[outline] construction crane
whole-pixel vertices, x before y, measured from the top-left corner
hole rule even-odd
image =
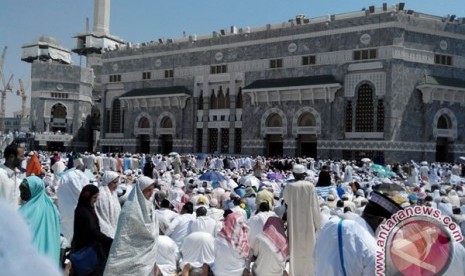
[[[2,81],[1,100],[0,121],[0,131],[4,131],[5,129],[5,109],[6,95],[7,91],[13,91],[13,79],[14,75],[12,74],[9,79],[8,82],[5,82],[4,73],[3,67],[7,49],[6,45],[3,50],[2,55],[0,61],[0,77]]]
[[[19,79],[19,90],[17,90],[17,95],[21,97],[22,101],[21,110],[21,117],[23,120],[26,116],[26,101],[27,99],[26,90],[23,84],[22,79]]]

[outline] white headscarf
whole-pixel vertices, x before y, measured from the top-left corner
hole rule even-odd
[[[106,186],[118,177],[119,177],[119,174],[117,172],[111,171],[105,171],[104,175],[103,175],[101,184],[102,186]]]
[[[114,240],[111,247],[109,257],[106,264],[104,275],[147,275],[152,272],[155,264],[155,259],[157,252],[157,243],[159,231],[158,219],[154,210],[153,204],[144,197],[143,190],[154,183],[153,179],[145,176],[139,178],[138,182],[130,194],[122,209],[119,220]]]
[[[66,170],[66,167],[63,162],[59,161],[57,161],[52,167],[52,169],[55,175],[57,175],[61,173]]]
[[[118,221],[119,216],[121,211],[121,207],[116,191],[111,192],[107,185],[114,180],[119,177],[118,173],[111,171],[106,171],[103,177],[101,185],[99,189],[100,193],[96,202],[95,207],[96,213],[98,217],[99,221],[100,228],[102,233],[111,238],[114,238]]]

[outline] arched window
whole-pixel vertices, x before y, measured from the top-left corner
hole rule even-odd
[[[51,116],[54,118],[60,118],[65,119],[67,114],[66,108],[63,104],[59,103],[56,103],[52,108],[51,112]]]
[[[164,117],[161,122],[160,125],[161,128],[173,128],[173,124],[171,118],[169,117]]]
[[[242,108],[243,104],[242,95],[242,88],[239,88],[239,89],[236,100],[236,108]]]
[[[218,109],[221,109],[225,108],[225,97],[223,93],[222,87],[220,86],[218,93],[217,102],[218,100]]]
[[[121,130],[121,108],[120,101],[119,99],[115,99],[113,102],[112,106],[111,121],[111,132],[114,133],[119,133]]]
[[[315,126],[316,125],[316,121],[314,115],[308,112],[306,112],[301,115],[298,120],[298,126],[307,127]]]
[[[282,125],[282,117],[275,113],[273,114],[272,114],[267,118],[266,125],[268,127],[281,127]]]
[[[438,129],[450,129],[452,127],[452,123],[450,118],[446,114],[442,114],[438,119],[437,126]]]
[[[217,109],[218,107],[218,105],[217,98],[213,89],[212,88],[210,99],[210,109]]]
[[[357,132],[373,132],[374,124],[374,117],[373,94],[373,90],[371,86],[367,84],[364,84],[359,87],[358,92],[357,103],[356,107],[355,130]]]
[[[347,101],[346,109],[345,114],[345,131],[348,132],[352,132],[353,111],[352,105],[352,101]]]
[[[145,117],[143,117],[139,120],[138,125],[138,127],[141,128],[150,128],[150,124],[149,120]]]

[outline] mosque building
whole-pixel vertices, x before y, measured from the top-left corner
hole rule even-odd
[[[362,11],[311,18],[300,15],[286,22],[255,28],[233,26],[204,35],[190,35],[177,39],[159,39],[144,43],[127,43],[109,34],[109,0],[95,0],[96,18],[93,31],[77,36],[78,44],[73,51],[87,57],[87,67],[79,67],[61,62],[48,63],[38,60],[32,63],[33,84],[31,112],[31,126],[38,131],[45,131],[56,126],[73,137],[68,146],[72,148],[83,147],[82,142],[89,141],[88,150],[164,153],[174,151],[182,153],[244,154],[274,156],[302,156],[318,158],[355,159],[367,157],[380,162],[406,161],[411,160],[454,161],[465,152],[465,20],[454,16],[441,17],[405,9],[403,2],[393,6],[371,7]],[[53,65],[61,71],[70,70],[73,74],[48,73],[46,78],[40,74]],[[45,69],[33,68],[38,64]]]

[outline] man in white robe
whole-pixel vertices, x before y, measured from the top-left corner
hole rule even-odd
[[[61,229],[62,233],[67,240],[71,241],[73,237],[74,227],[74,213],[79,197],[81,191],[83,187],[89,184],[89,180],[82,170],[83,166],[82,159],[75,159],[74,164],[75,168],[67,170],[64,172],[59,182],[56,193],[57,195],[57,203],[60,216]]]
[[[101,232],[107,236],[113,239],[115,234],[119,216],[121,211],[121,207],[116,191],[117,185],[118,187],[120,177],[118,173],[111,171],[106,171],[103,176],[97,201],[95,205],[96,213],[98,217]]]
[[[183,206],[180,215],[173,219],[165,233],[167,235],[174,240],[179,247],[181,247],[183,241],[186,236],[190,234],[190,223],[195,219],[195,215],[193,215],[193,205],[190,201]]]
[[[19,148],[16,144],[12,144],[5,148],[4,153],[5,163],[0,165],[0,199],[3,199],[16,209],[20,208],[19,207],[20,194],[19,187],[23,177],[19,169],[23,160],[25,159],[24,154],[24,149],[20,147]]]
[[[290,252],[290,264],[289,262],[290,275],[313,275],[313,267],[312,258],[314,250],[316,238],[316,232],[321,228],[321,216],[315,187],[309,182],[304,180],[307,171],[303,165],[294,165],[293,172],[296,182],[287,184],[284,191],[284,200],[287,205],[287,212],[288,232]]]
[[[179,249],[175,242],[169,237],[164,235],[160,235],[158,239],[158,244],[157,255],[155,260],[156,264],[156,271],[155,275],[159,275],[158,272],[162,274],[167,276],[172,275],[177,275],[176,273],[177,267],[177,263],[181,257]]]
[[[217,232],[222,228],[218,228],[218,226],[216,222],[213,218],[206,216],[207,214],[207,209],[202,206],[196,209],[196,217],[190,224],[190,233],[197,232],[203,232],[208,233],[214,237],[216,237]]]
[[[169,200],[165,199],[163,199],[160,205],[160,209],[156,209],[155,211],[158,217],[160,231],[164,234],[169,227],[169,226],[173,219],[179,215],[179,214],[173,211],[169,208],[170,204]]]
[[[180,263],[180,267],[183,271],[183,275],[190,275],[184,273],[188,272],[192,269],[198,270],[202,268],[204,270],[209,269],[203,265],[210,265],[214,262],[215,256],[215,241],[214,237],[210,234],[205,232],[194,232],[187,236],[184,241],[181,248],[182,257],[182,261]]]

